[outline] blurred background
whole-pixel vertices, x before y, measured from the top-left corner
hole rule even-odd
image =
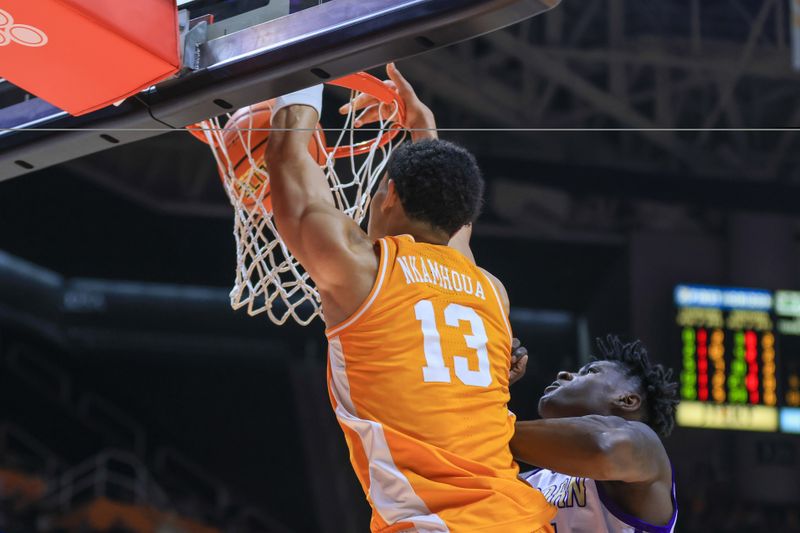
[[[800,345],[792,301],[800,287],[800,138],[800,78],[793,67],[792,0],[568,0],[543,17],[398,64],[436,114],[444,138],[463,144],[477,155],[488,182],[486,209],[474,232],[476,260],[504,281],[512,301],[511,325],[532,354],[526,377],[512,388],[512,408],[520,418],[534,418],[539,394],[560,369],[576,369],[592,356],[595,338],[610,333],[644,341],[655,359],[675,369],[684,401],[697,408],[665,443],[677,471],[680,532],[800,532]],[[367,529],[369,511],[349,464],[346,447],[330,408],[325,383],[325,346],[322,325],[281,327],[230,309],[227,296],[236,267],[231,213],[209,149],[182,131],[106,151],[0,184],[0,531],[359,532]],[[762,380],[736,410],[704,411],[709,386],[692,378],[706,356],[695,341],[716,326],[726,334],[725,357],[735,371],[736,334],[753,331],[759,343],[745,371]],[[745,297],[769,295],[769,306],[692,304],[699,286],[753,288]],[[269,2],[205,0],[190,4],[193,17],[212,12],[220,19]],[[776,339],[773,375],[762,351],[769,336]],[[689,300],[676,302],[677,285],[688,291]],[[559,128],[563,131],[521,131],[514,128]],[[295,11],[317,3],[292,1]]]

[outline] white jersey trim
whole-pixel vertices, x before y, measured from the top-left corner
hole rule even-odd
[[[508,316],[506,314],[505,309],[499,296],[499,294],[494,284],[488,276],[478,267],[477,269],[480,274],[484,277],[489,286],[490,286],[498,304],[501,316],[503,317],[503,321],[510,340],[513,342],[513,335]]]
[[[369,298],[350,318],[326,331],[326,336],[329,338],[339,333],[357,321],[371,306],[379,294],[383,284],[388,264],[388,248],[385,239],[380,239],[381,251],[381,255],[379,259],[380,263],[380,272],[379,272]]]
[[[369,495],[375,510],[390,525],[400,522],[412,522],[419,533],[448,533],[449,529],[443,520],[436,514],[430,512],[426,505],[416,493],[407,478],[395,465],[381,424],[374,421],[362,419],[358,417],[350,395],[350,389],[346,371],[345,355],[339,337],[329,338],[329,356],[331,372],[331,380],[330,387],[336,404],[335,413],[339,421],[354,431],[358,435],[369,462]]]

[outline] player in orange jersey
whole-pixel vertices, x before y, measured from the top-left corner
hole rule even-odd
[[[392,156],[372,202],[367,233],[336,208],[322,171],[306,150],[321,108],[321,86],[278,98],[273,111],[272,132],[266,153],[276,226],[287,246],[311,276],[320,291],[329,341],[328,381],[331,401],[349,447],[352,464],[373,509],[371,531],[470,532],[527,533],[547,530],[556,510],[539,493],[517,478],[518,468],[509,450],[515,419],[508,411],[511,332],[499,287],[466,256],[447,245],[454,233],[477,217],[482,203],[483,181],[473,155],[461,147],[436,139],[434,116],[391,64],[387,72],[407,107],[407,123],[414,142],[402,145]]]

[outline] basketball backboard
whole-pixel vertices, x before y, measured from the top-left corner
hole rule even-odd
[[[542,13],[556,6],[561,0],[331,0],[324,2],[313,0],[176,0],[185,37],[182,73],[143,92],[119,105],[75,118],[37,98],[22,93],[6,82],[0,85],[0,169],[0,181],[126,143],[148,138],[296,89],[470,39]],[[123,68],[125,59],[121,56],[118,67]]]

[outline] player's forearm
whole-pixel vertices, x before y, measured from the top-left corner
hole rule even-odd
[[[309,207],[320,203],[332,204],[333,200],[322,171],[307,150],[317,122],[317,111],[311,107],[302,105],[293,105],[280,110],[272,120],[273,127],[265,154],[265,164],[270,176],[270,187],[274,216],[278,225],[284,227],[299,219]]]
[[[641,445],[635,432],[627,426],[628,422],[618,417],[594,416],[517,422],[515,435],[511,442],[511,448],[517,460],[570,475],[602,480],[639,481],[655,474],[656,468],[655,462],[649,459],[646,447]]]
[[[415,110],[415,116],[414,123],[408,125],[411,132],[411,138],[412,142],[416,142],[427,139],[438,139],[438,132],[435,117],[432,111],[425,105],[420,102],[419,109]]]
[[[515,428],[515,434],[510,443],[513,455],[518,460],[533,465],[571,475],[586,477],[593,477],[599,473],[598,465],[604,453],[602,442],[588,425],[574,421],[580,419],[545,419],[530,421],[517,421]]]

